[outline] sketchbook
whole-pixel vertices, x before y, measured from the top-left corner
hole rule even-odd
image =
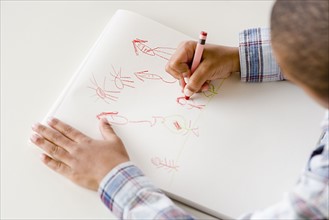
[[[123,141],[131,159],[156,185],[173,197],[216,216],[235,218],[245,212],[268,205],[280,198],[282,192],[295,181],[294,177],[275,185],[269,194],[267,187],[259,187],[273,184],[282,175],[282,169],[290,174],[296,170],[283,168],[285,160],[290,161],[283,149],[281,154],[263,149],[264,139],[271,139],[269,150],[281,145],[280,139],[273,138],[273,133],[266,133],[264,127],[271,123],[272,130],[282,130],[277,122],[279,118],[294,110],[276,109],[270,104],[263,106],[263,112],[256,114],[254,110],[258,103],[279,100],[284,103],[283,94],[300,93],[296,89],[285,83],[280,83],[280,92],[268,93],[278,85],[271,84],[250,86],[239,82],[238,76],[225,80],[219,80],[211,82],[209,91],[193,95],[193,99],[185,100],[177,80],[165,72],[165,66],[179,43],[192,38],[143,16],[124,10],[118,10],[111,19],[47,116],[55,116],[75,127],[93,138],[101,138],[98,126],[100,118],[106,117]],[[258,119],[264,114],[270,114],[274,111],[273,118],[265,122]],[[265,175],[264,170],[280,171],[281,174]],[[261,138],[253,137],[253,132],[257,132]],[[265,98],[259,94],[270,93]],[[294,131],[295,126],[286,128]],[[277,164],[278,157],[283,163]],[[247,158],[259,158],[258,161]],[[256,163],[263,163],[260,168]],[[255,157],[255,151],[259,156]],[[247,198],[253,198],[250,202]],[[250,125],[254,126],[251,130]]]

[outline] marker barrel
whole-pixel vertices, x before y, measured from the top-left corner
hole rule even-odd
[[[193,60],[191,69],[191,73],[193,73],[200,63],[202,56],[206,40],[207,36],[207,33],[203,31],[202,31],[199,36],[199,41],[196,47],[196,48]]]
[[[207,33],[203,31],[202,31],[199,36],[199,41],[197,44],[194,55],[191,68],[191,73],[192,75],[200,63],[203,53],[206,40],[207,36]],[[193,95],[193,92],[189,90],[186,86],[187,83],[188,85],[188,77],[186,80],[184,77],[184,80],[182,80],[182,84],[184,89],[183,90],[185,97],[186,100],[188,100],[191,98],[189,97]],[[185,79],[185,82],[183,82],[184,81]]]

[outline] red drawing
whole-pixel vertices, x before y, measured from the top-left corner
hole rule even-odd
[[[114,73],[110,72],[111,76],[115,77],[114,78],[113,80],[114,82],[116,87],[121,90],[126,86],[131,88],[135,88],[132,84],[135,82],[131,80],[131,77],[127,76],[122,76],[121,69],[121,67],[117,73],[112,64],[112,68]]]
[[[147,124],[151,127],[160,124],[164,126],[170,131],[176,134],[182,135],[186,135],[192,132],[195,136],[199,137],[198,127],[192,128],[191,125],[191,120],[187,123],[186,119],[182,116],[178,115],[174,115],[163,117],[165,116],[152,116],[150,120],[130,120],[126,117],[121,115],[120,116],[118,112],[102,112],[96,116],[98,120],[99,119],[106,117],[109,123],[113,125],[124,126],[122,125],[135,124]]]
[[[121,93],[118,91],[112,91],[106,90],[105,85],[106,78],[104,78],[103,84],[101,87],[98,83],[95,78],[94,74],[93,73],[93,78],[91,79],[90,80],[92,84],[92,86],[88,86],[88,87],[96,92],[97,93],[93,95],[99,97],[96,99],[102,99],[104,102],[109,103],[109,101],[117,101],[118,97],[110,94],[115,93]]]
[[[163,120],[164,120],[162,116],[153,116],[151,120],[128,120],[128,118],[124,116],[118,114],[118,112],[103,112],[95,116],[98,118],[96,119],[101,119],[102,117],[106,117],[109,123],[115,125],[126,125],[130,123],[146,123],[150,125],[150,127],[152,127],[156,124],[158,119]]]
[[[196,136],[199,137],[199,132],[198,127],[192,128],[191,126],[191,122],[190,120],[187,126],[187,123],[185,121],[178,124],[183,126],[182,129],[177,129],[176,125],[175,127],[177,130],[177,131],[181,130],[183,131],[183,135],[185,135],[191,132]]]
[[[150,72],[147,70],[145,70],[143,71],[136,72],[134,73],[136,77],[140,80],[144,82],[145,79],[150,80],[160,80],[164,82],[165,83],[171,84],[176,82],[178,80],[174,79],[170,81],[168,81],[163,78],[157,74],[148,73]]]
[[[167,172],[178,171],[179,166],[176,164],[174,160],[167,160],[167,158],[161,159],[158,157],[154,157],[152,158],[151,159],[151,163],[157,168],[163,168],[167,170],[169,171]]]
[[[174,123],[173,121],[173,123],[177,130],[178,130],[182,129],[180,125],[176,120]]]
[[[189,109],[191,109],[195,108],[200,110],[204,108],[206,106],[204,105],[200,105],[194,104],[194,101],[190,99],[191,100],[186,100],[185,97],[178,97],[176,100],[178,104],[182,105],[180,106],[185,106]]]
[[[172,55],[176,49],[177,48],[165,47],[156,47],[152,48],[145,43],[149,42],[147,40],[143,40],[136,38],[136,39],[132,41],[136,55],[139,55],[139,51],[147,55],[152,56],[157,56],[163,59],[168,60]]]

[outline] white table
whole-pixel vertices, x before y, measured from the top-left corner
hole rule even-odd
[[[96,2],[88,1],[53,2],[49,1],[1,1],[1,219],[107,219],[113,215],[101,203],[97,194],[79,187],[51,171],[38,160],[39,150],[27,143],[31,132],[30,126],[43,118],[113,14],[118,9],[128,9],[144,15],[191,36],[197,36],[200,30],[206,30],[209,34],[208,42],[236,46],[238,41],[238,31],[250,27],[268,26],[270,11],[273,1],[219,1],[163,2],[147,1],[143,2],[133,1],[125,2],[100,1]],[[316,114],[311,116],[320,121],[322,114],[322,109],[314,105],[313,109]],[[206,219],[210,217],[192,209],[184,207],[198,217]]]

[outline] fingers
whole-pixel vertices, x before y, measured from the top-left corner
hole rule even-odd
[[[64,135],[60,132],[51,128],[45,126],[39,123],[36,124],[32,126],[32,130],[39,134],[44,140],[48,140],[46,141],[55,145],[60,146],[69,152],[72,147],[73,145],[74,147],[74,142],[70,139]]]
[[[199,66],[195,71],[191,77],[191,73],[190,66],[193,59],[195,49],[196,49],[197,42],[193,41],[186,41],[181,43],[175,53],[168,62],[166,66],[166,71],[176,78],[180,80],[180,84],[182,87],[184,94],[189,97],[195,93],[200,91],[204,91],[208,89],[208,82],[207,84],[208,76],[204,69]],[[184,77],[190,77],[187,86],[184,80]]]
[[[65,162],[66,164],[70,164],[70,162],[72,159],[70,153],[63,148],[55,144],[50,142],[42,137],[36,134],[34,134],[33,136],[32,134],[31,140],[33,143],[45,151],[49,155],[57,160]]]
[[[179,82],[179,83],[182,88],[182,94],[184,91],[184,89],[186,85],[186,83],[184,79],[185,78],[181,78]]]
[[[69,178],[71,173],[71,168],[67,165],[64,163],[60,161],[58,161],[44,154],[42,154],[41,157],[42,162],[46,165],[51,169],[60,174]]]
[[[193,59],[194,52],[197,44],[197,42],[191,41],[185,41],[180,44],[177,49],[168,62],[165,69],[170,74],[176,79],[180,79],[184,77],[187,77],[191,75],[190,69],[190,65]]]
[[[100,130],[103,137],[103,138],[107,140],[113,138],[114,135],[116,135],[112,127],[108,122],[106,118],[101,118],[100,121]]]
[[[179,79],[183,78],[184,75],[189,76],[190,74],[190,70],[188,65],[184,63],[177,63],[174,61],[169,61],[166,65],[165,69],[167,73],[171,74],[174,78]],[[173,59],[173,58],[174,57],[170,58]]]
[[[184,89],[184,94],[189,97],[193,95],[193,94],[197,92],[206,90],[207,88],[207,84],[209,85],[208,81],[209,75],[208,73],[207,75],[207,70],[209,73],[209,69],[204,66],[206,65],[201,64],[195,71],[191,76],[188,83]]]
[[[49,126],[50,126],[62,134],[66,137],[76,142],[81,142],[87,140],[85,139],[89,139],[89,137],[84,134],[76,129],[65,123],[56,118],[50,118],[48,121]]]

